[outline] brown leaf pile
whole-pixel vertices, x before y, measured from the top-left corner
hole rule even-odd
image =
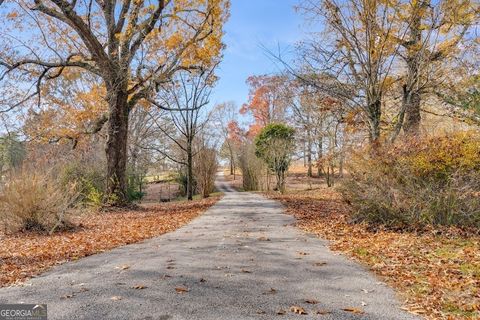
[[[7,235],[0,233],[0,287],[23,281],[44,271],[54,265],[77,259],[123,245],[134,243],[172,231],[184,225],[203,212],[219,200],[219,197],[212,197],[207,199],[190,202],[175,202],[147,207],[132,211],[100,213],[92,213],[83,215],[73,220],[77,226],[74,230],[57,233],[52,235],[33,233],[22,233],[14,235]]]
[[[420,234],[395,232],[386,230],[370,230],[365,224],[353,224],[348,222],[348,208],[335,193],[330,191],[325,194],[322,189],[313,199],[313,194],[298,193],[283,196],[277,195],[270,196],[284,203],[287,212],[298,218],[297,225],[302,229],[330,240],[332,249],[344,252],[370,267],[372,271],[398,290],[405,300],[405,307],[412,312],[419,314],[428,319],[480,319],[480,236],[446,232],[440,233],[434,230]]]

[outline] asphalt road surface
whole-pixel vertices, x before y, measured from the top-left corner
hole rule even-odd
[[[348,259],[329,250],[326,242],[304,233],[293,226],[294,218],[283,213],[280,204],[256,194],[235,192],[219,178],[218,187],[226,193],[224,198],[204,214],[176,231],[141,243],[126,246],[58,266],[21,286],[0,289],[0,303],[46,303],[48,307],[48,319],[156,319],[160,320],[175,319],[230,319],[234,320],[253,319],[418,319],[402,310],[394,292],[364,268]],[[294,306],[303,308],[307,315],[295,314]]]

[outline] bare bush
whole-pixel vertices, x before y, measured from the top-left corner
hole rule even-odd
[[[216,156],[216,150],[209,148],[203,148],[196,154],[196,158],[194,162],[194,171],[195,179],[197,183],[197,188],[203,198],[207,198],[215,189],[215,185],[214,185],[216,173],[218,168],[218,164]]]
[[[78,194],[74,186],[65,187],[50,175],[25,171],[13,176],[6,182],[1,191],[0,198],[0,220],[6,232],[12,232],[32,230],[37,231],[46,231],[51,233],[58,229],[62,229],[69,226],[67,212],[74,204],[78,198]]]
[[[351,177],[346,180],[340,190],[345,198],[352,206],[354,219],[395,228],[417,229],[430,225],[439,225],[480,228],[480,140],[477,134],[462,133],[449,137],[437,137],[405,143],[380,150],[374,155],[357,155],[352,161],[350,169]]]
[[[250,142],[246,142],[240,147],[239,158],[239,164],[243,177],[243,189],[246,191],[250,191],[267,190],[267,182],[264,178],[265,174],[269,171],[266,164],[262,159],[258,158],[255,154],[255,145]]]

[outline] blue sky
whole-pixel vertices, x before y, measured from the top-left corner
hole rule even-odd
[[[220,79],[212,94],[211,102],[215,103],[233,100],[240,106],[248,99],[248,88],[245,83],[248,76],[256,74],[268,74],[279,70],[272,59],[267,56],[262,46],[277,52],[279,46],[284,53],[291,51],[294,43],[302,39],[302,16],[294,11],[294,6],[298,4],[298,0],[231,0],[231,16],[225,27],[226,34],[224,40],[227,47],[224,53],[224,58],[217,73]]]

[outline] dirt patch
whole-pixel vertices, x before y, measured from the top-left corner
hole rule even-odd
[[[145,187],[145,195],[142,200],[142,203],[153,203],[168,202],[180,196],[180,186],[178,183],[169,181],[163,181],[161,182],[156,182],[148,183]]]

